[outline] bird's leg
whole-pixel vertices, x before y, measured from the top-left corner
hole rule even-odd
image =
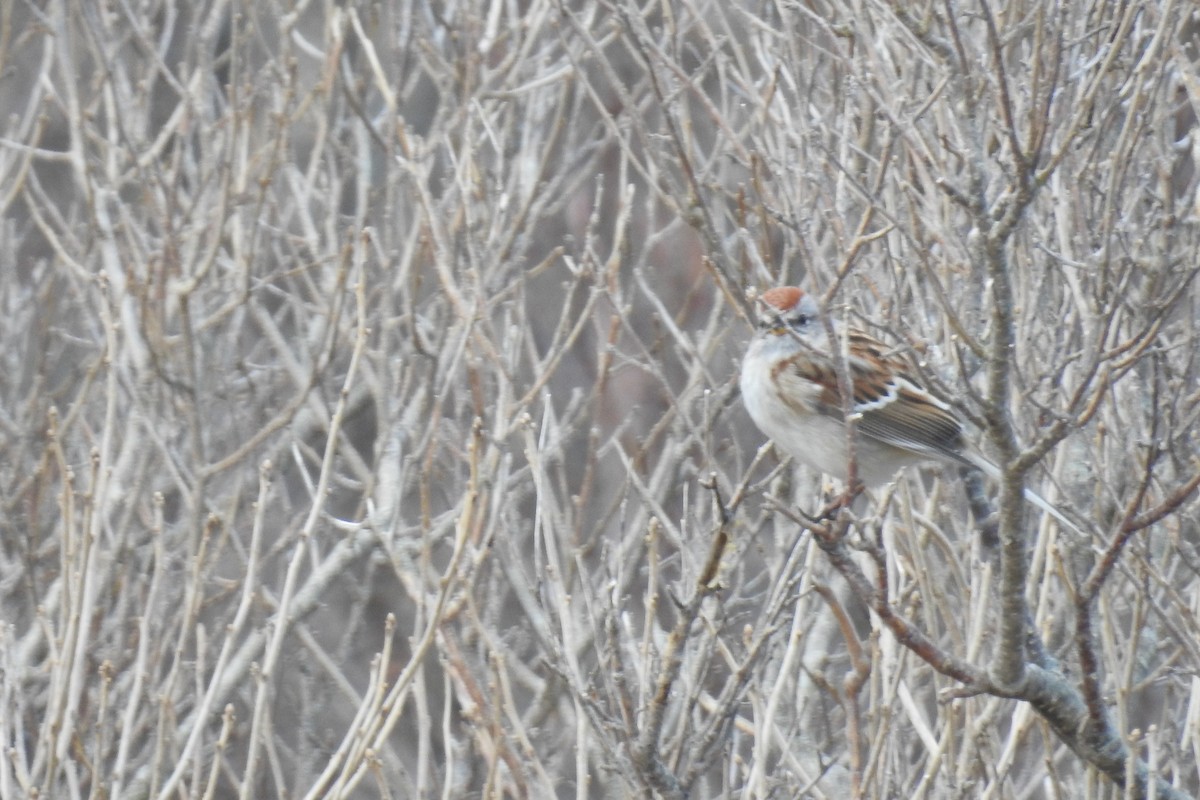
[[[856,498],[864,492],[865,486],[861,481],[855,480],[853,484],[849,486],[840,494],[829,501],[813,519],[814,522],[824,522],[834,520],[843,509],[848,509]]]

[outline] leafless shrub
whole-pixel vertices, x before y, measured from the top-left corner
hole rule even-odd
[[[801,796],[932,797],[1188,796],[1200,792],[1200,527],[1197,137],[1200,21],[1188,3],[835,4],[406,3],[363,6],[149,2],[5,4],[0,15],[3,334],[0,386],[1,797]],[[848,513],[815,516],[836,489],[778,459],[743,414],[734,389],[752,289],[802,281],[835,309],[916,355],[1006,469],[995,495],[1000,548],[982,546],[957,475],[918,469]],[[1023,512],[1019,488],[1029,481],[1082,523],[1079,535]]]

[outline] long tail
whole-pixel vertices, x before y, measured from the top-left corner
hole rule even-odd
[[[1082,529],[1075,523],[1069,519],[1052,504],[1027,486],[1024,490],[1025,498],[1046,513],[1053,517],[1063,525],[1077,533],[1083,533]],[[993,479],[1000,479],[1002,474],[999,467],[981,456],[972,453],[969,457],[970,464],[980,470]]]

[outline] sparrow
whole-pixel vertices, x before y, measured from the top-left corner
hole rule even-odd
[[[962,421],[949,403],[921,385],[904,358],[892,348],[859,330],[846,329],[843,333],[832,318],[828,328],[816,300],[797,286],[772,288],[762,294],[758,330],[741,364],[740,387],[745,407],[758,428],[787,454],[814,469],[845,482],[849,463],[844,410],[838,384],[838,354],[845,338],[852,396],[850,404],[856,430],[856,476],[868,489],[885,483],[908,465],[932,461],[969,467],[997,479],[1002,470],[970,445]],[[1079,529],[1047,501],[1026,488],[1026,498],[1070,528]]]

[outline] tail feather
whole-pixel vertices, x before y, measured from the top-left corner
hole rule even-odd
[[[1052,504],[1027,486],[1024,490],[1025,498],[1040,509],[1054,518],[1064,526],[1077,533],[1083,533],[1082,529],[1075,523],[1069,519]],[[989,477],[997,480],[1001,478],[1002,472],[998,466],[985,458],[972,453],[968,458],[970,464],[983,472]]]

